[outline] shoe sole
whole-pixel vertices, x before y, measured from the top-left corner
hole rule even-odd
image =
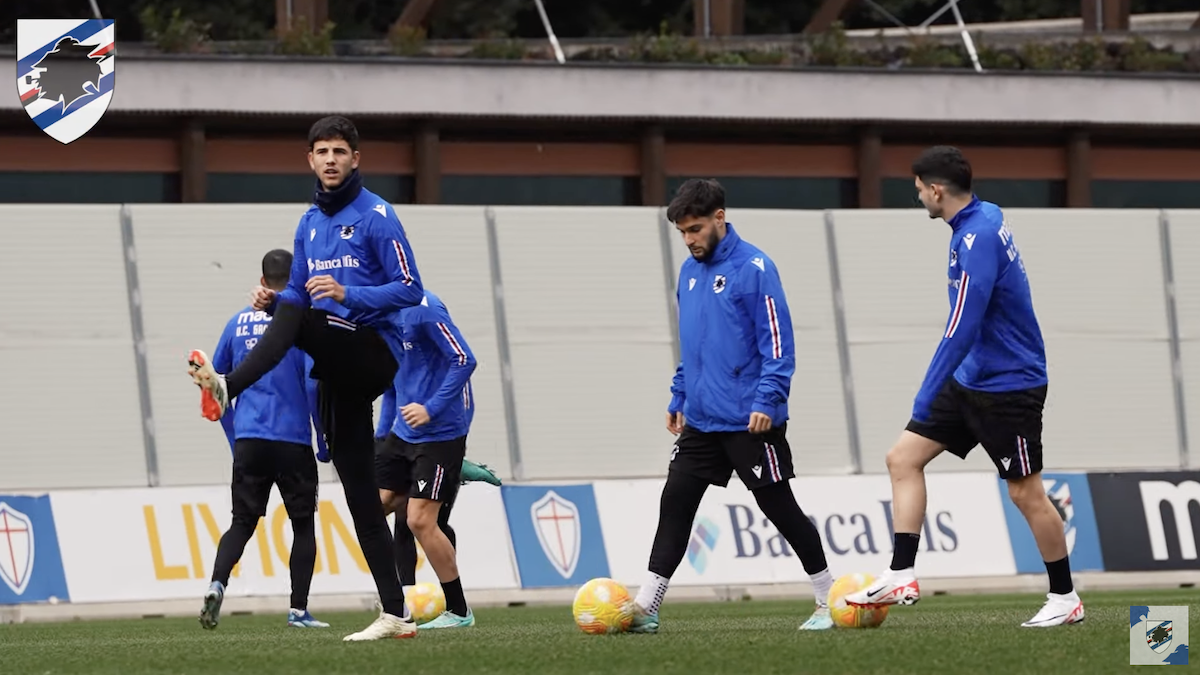
[[[1021,627],[1034,628],[1041,628],[1063,626],[1080,624],[1085,621],[1086,617],[1082,617],[1079,619],[1074,621],[1066,622],[1059,624],[1033,624],[1025,623],[1021,624]]]
[[[202,627],[207,630],[213,630],[218,626],[220,609],[223,601],[223,596],[210,593],[205,595],[203,608],[199,620]]]
[[[214,372],[209,364],[207,356],[202,350],[193,350],[189,355],[188,362],[194,382],[201,388],[201,411],[203,416],[210,421],[218,421],[222,415],[220,406],[212,392],[212,378]]]

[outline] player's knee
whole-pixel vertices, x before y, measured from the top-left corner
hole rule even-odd
[[[429,532],[438,527],[437,518],[437,508],[427,508],[424,504],[410,503],[407,513],[407,522],[410,530],[419,536],[425,533]],[[435,507],[439,505],[435,502],[430,502]]]
[[[903,444],[898,443],[889,449],[886,455],[886,465],[889,473],[893,475],[908,473],[921,470],[921,466],[914,462],[911,453],[906,452]]]
[[[1011,479],[1007,481],[1009,495],[1015,506],[1024,513],[1049,503],[1039,475],[1030,475],[1019,478]]]

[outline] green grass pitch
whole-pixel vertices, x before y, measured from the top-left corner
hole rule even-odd
[[[841,629],[820,633],[797,631],[811,606],[807,601],[667,603],[661,613],[663,627],[658,635],[588,636],[576,629],[568,607],[479,608],[475,628],[424,633],[412,640],[343,644],[341,637],[366,626],[374,617],[369,613],[316,614],[334,626],[327,630],[287,629],[284,616],[224,616],[217,631],[203,631],[195,618],[183,618],[0,625],[0,673],[51,675],[89,673],[305,674],[496,673],[500,674],[681,673],[689,675],[786,673],[928,675],[973,673],[1083,675],[1128,672],[1129,605],[1191,605],[1200,602],[1200,589],[1178,589],[1135,592],[1084,592],[1087,620],[1081,625],[1029,630],[1018,626],[1041,606],[1042,595],[953,595],[925,597],[917,606],[893,608],[884,625],[875,629]]]

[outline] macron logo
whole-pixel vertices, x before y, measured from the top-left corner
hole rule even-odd
[[[386,207],[382,204],[378,204],[373,207],[373,210],[379,213],[385,217],[387,216]]]
[[[760,269],[760,271],[765,271],[765,264],[763,258],[757,257],[753,259],[752,258],[751,263]]]
[[[358,268],[360,265],[360,260],[350,255],[346,255],[339,258],[324,260],[315,260],[309,259],[308,264],[310,273],[314,271],[325,271],[333,269],[346,268]]]
[[[969,250],[972,248],[973,242],[976,236],[973,232],[964,236],[963,240]]]

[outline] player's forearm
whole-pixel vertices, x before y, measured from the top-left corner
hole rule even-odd
[[[364,310],[394,311],[420,304],[424,297],[424,290],[419,279],[414,278],[408,281],[396,281],[380,286],[345,286],[345,296],[341,304],[351,309]]]
[[[454,366],[450,368],[445,379],[431,400],[424,405],[431,418],[435,419],[452,404],[461,399],[462,392],[475,368],[475,362],[473,358],[468,360],[467,364]]]
[[[787,401],[792,376],[794,372],[794,366],[786,363],[774,363],[770,366],[765,368],[760,378],[752,408],[753,412],[769,413]]]
[[[919,421],[926,421],[933,401],[941,389],[957,369],[969,352],[978,328],[967,333],[959,333],[950,338],[943,338],[932,360],[913,406],[913,418]]]

